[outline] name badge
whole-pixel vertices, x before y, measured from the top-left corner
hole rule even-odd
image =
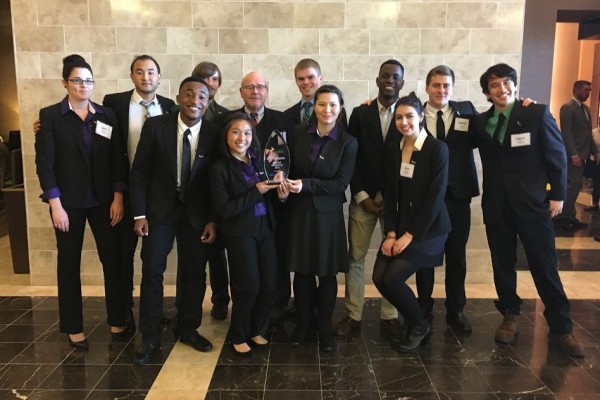
[[[108,139],[111,139],[112,134],[112,130],[113,128],[111,126],[100,121],[98,121],[97,120],[95,133]]]
[[[464,132],[468,132],[469,128],[469,119],[465,118],[456,117],[455,120],[454,130]]]
[[[526,132],[526,133],[515,134],[511,135],[511,147],[520,147],[527,146],[531,145],[530,136],[530,132]]]
[[[400,176],[412,179],[414,173],[414,169],[415,165],[413,164],[401,162],[400,172]]]

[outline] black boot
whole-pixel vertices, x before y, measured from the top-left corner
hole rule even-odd
[[[403,352],[413,352],[417,350],[422,343],[425,343],[426,339],[429,334],[431,330],[430,326],[426,323],[422,325],[411,325],[407,331],[406,334],[399,343],[393,343],[394,347]]]

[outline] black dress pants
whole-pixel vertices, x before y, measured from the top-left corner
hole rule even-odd
[[[175,237],[177,239],[178,267],[177,302],[178,327],[183,335],[196,330],[200,326],[202,318],[202,305],[206,288],[206,265],[209,254],[209,245],[202,243],[200,239],[202,232],[195,230],[185,213],[183,204],[176,200],[170,211],[156,224],[150,223],[148,236],[143,237],[141,256],[143,264],[142,269],[139,328],[145,342],[159,343],[161,338],[161,321],[163,306],[163,276],[166,269],[168,255],[172,249]]]
[[[315,292],[316,294],[316,303],[320,340],[330,340],[333,336],[332,317],[337,295],[337,280],[336,275],[318,277],[318,285],[314,274],[305,274],[296,272],[294,276],[294,280],[293,284],[298,326],[299,332],[301,336],[307,334],[310,324],[310,314],[315,305]]]
[[[227,259],[225,255],[225,249],[220,235],[212,246],[209,258],[209,273],[212,293],[211,297],[211,301],[214,307],[227,307],[230,301],[229,290],[229,284],[227,264]]]
[[[125,327],[124,296],[117,230],[110,225],[110,203],[90,208],[78,208],[63,206],[69,218],[69,232],[62,232],[55,229],[58,253],[57,261],[58,293],[60,324],[60,332],[72,334],[83,332],[82,300],[81,289],[81,257],[85,226],[88,221],[95,240],[104,275],[105,295],[109,326]]]
[[[134,220],[131,212],[130,201],[127,195],[125,195],[124,202],[124,213],[123,220],[119,223],[117,227],[119,234],[121,253],[120,251],[123,284],[124,292],[124,304],[126,316],[130,315],[133,305],[134,273],[134,260],[135,252],[139,238],[134,231]]]

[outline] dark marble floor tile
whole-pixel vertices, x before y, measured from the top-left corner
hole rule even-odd
[[[452,392],[439,392],[438,390],[438,395],[441,400],[498,400],[497,396],[493,393],[472,393],[466,392],[462,393]]]
[[[124,349],[126,345],[125,343],[90,343],[90,348],[88,351],[74,352],[68,355],[62,363],[64,365],[103,365],[107,366],[115,362],[118,357]]]
[[[205,400],[263,400],[264,392],[256,390],[255,391],[249,390],[209,390],[206,395]],[[275,397],[279,399],[283,399],[285,397]]]
[[[369,363],[369,358],[367,349],[363,343],[338,343],[334,352],[320,352],[319,356],[321,364],[326,365],[365,365]]]
[[[15,321],[14,324],[43,325],[50,326],[55,324],[59,318],[58,311],[52,310],[28,310],[23,313],[22,316]]]
[[[50,399],[55,400],[84,400],[88,398],[89,392],[88,390],[44,390],[36,390],[27,397],[27,400],[46,400]]]
[[[550,393],[549,389],[529,368],[515,367],[478,367],[484,379],[490,387],[492,392],[518,393],[537,394],[543,394]]]
[[[387,391],[380,391],[381,400],[439,400],[437,393],[433,392],[409,392]]]
[[[325,400],[380,400],[380,394],[376,391],[322,391],[322,399]]]
[[[17,325],[13,324],[5,327],[0,333],[0,342],[4,343],[11,342],[26,342],[30,343],[35,341],[41,336],[49,329],[48,325]]]
[[[267,366],[245,365],[216,365],[209,388],[212,390],[263,390],[265,385]]]
[[[142,400],[146,398],[148,392],[147,390],[143,391],[131,390],[127,391],[107,390],[93,390],[85,400]]]
[[[534,394],[512,393],[496,393],[498,400],[554,400],[557,398],[552,394]],[[588,400],[590,399],[585,399]]]
[[[462,345],[458,344],[451,344],[447,345],[441,344],[427,344],[421,348],[418,353],[424,365],[464,365],[468,363],[470,359],[470,356]]]
[[[59,365],[39,386],[40,389],[59,389],[66,390],[93,389],[101,378],[105,373],[108,367],[107,365]]]
[[[597,329],[600,325],[600,312],[596,311],[592,312],[581,312],[575,311],[571,313],[572,319],[580,326],[584,328]]]
[[[12,363],[25,364],[38,364],[42,363],[51,364],[60,364],[73,350],[66,341],[63,343],[32,343],[12,360]]]
[[[596,369],[574,368],[550,368],[535,368],[531,370],[538,375],[538,376],[555,394],[562,393],[567,394],[600,393],[600,372]]]
[[[321,391],[316,391],[305,390],[301,391],[265,391],[263,400],[278,400],[282,399],[289,400],[321,400]]]
[[[368,365],[333,365],[335,366],[321,365],[321,380],[322,390],[333,391],[367,391],[378,390],[373,371]]]
[[[44,365],[38,364],[22,365],[8,364],[0,372],[0,389],[34,389],[38,387],[56,367],[56,365]]]
[[[449,392],[489,392],[490,388],[485,381],[476,367],[445,366],[439,365],[425,367],[434,386],[436,391]]]
[[[25,310],[31,309],[35,307],[46,299],[46,297],[9,297],[4,301],[0,302],[0,309]]]
[[[109,389],[114,390],[125,390],[129,389],[140,390],[149,390],[162,367],[161,365],[153,365],[137,366],[130,364],[128,365],[113,365],[109,367],[107,371],[98,383],[95,389],[105,390]]]
[[[29,399],[32,397],[30,397],[33,392],[33,390],[10,389],[0,389],[0,400],[6,400],[25,399]]]
[[[27,343],[0,343],[0,363],[2,364],[10,362],[12,360],[20,353],[30,345]]]
[[[271,345],[269,357],[269,365],[286,364],[294,365],[297,364],[319,364],[319,352],[317,344],[303,344],[300,348],[296,349],[292,348],[289,344],[275,344],[277,343]]]
[[[319,365],[270,365],[268,369],[266,384],[266,390],[289,390],[293,391],[298,390],[321,390],[321,382],[320,369]]]
[[[11,324],[13,323],[20,318],[23,314],[27,312],[26,310],[3,309],[2,309],[0,311],[0,324]]]
[[[372,347],[368,347],[368,352],[370,363],[373,365],[406,366],[424,366],[418,353],[404,353],[396,351],[389,345],[386,346]]]
[[[58,310],[58,298],[56,297],[48,297],[36,304],[34,308],[37,310]]]
[[[380,392],[387,392],[391,391],[400,392],[433,392],[434,388],[424,367],[409,367],[381,366],[373,366],[375,376]]]
[[[563,394],[556,394],[556,400],[600,400],[600,393],[596,394],[592,394],[588,393],[584,394],[574,394],[567,393]]]

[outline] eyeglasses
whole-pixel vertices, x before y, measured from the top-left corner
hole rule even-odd
[[[255,89],[258,91],[263,91],[267,89],[267,86],[265,85],[260,84],[258,85],[250,85],[242,86],[242,90],[243,89],[250,91],[254,91]]]
[[[77,85],[85,84],[86,86],[90,86],[94,84],[94,80],[90,79],[89,78],[84,80],[80,78],[71,78],[73,79],[68,79],[68,81],[73,83]]]

